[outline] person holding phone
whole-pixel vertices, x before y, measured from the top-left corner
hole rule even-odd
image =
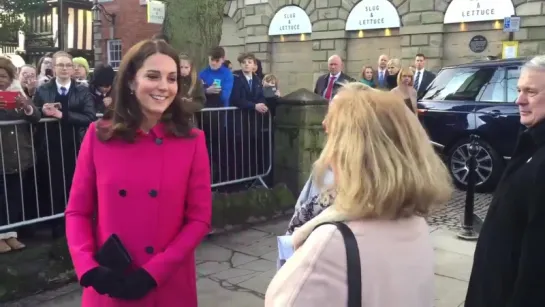
[[[36,91],[38,84],[36,67],[30,64],[26,64],[20,68],[18,78],[26,96],[29,98],[33,97]]]
[[[54,53],[48,52],[39,60],[37,67],[39,71],[37,79],[38,81],[38,86],[48,82],[54,77],[53,66],[53,62],[52,58],[53,54]]]
[[[53,56],[53,65],[56,77],[39,87],[33,99],[34,103],[41,111],[44,116],[57,119],[57,122],[49,122],[39,127],[39,135],[35,138],[41,143],[39,157],[39,174],[42,190],[40,203],[41,207],[41,213],[54,214],[62,213],[66,205],[68,192],[69,192],[76,161],[76,157],[82,138],[90,123],[96,120],[96,110],[94,101],[88,87],[77,84],[73,78],[74,68],[71,55],[63,51],[58,51]],[[62,220],[51,221],[53,236],[58,236],[63,233]],[[50,179],[52,183],[50,190],[48,183]]]
[[[234,80],[232,72],[227,68],[223,64],[225,60],[225,51],[221,46],[210,49],[208,57],[210,65],[199,73],[199,77],[203,82],[206,94],[206,107],[225,107],[229,106],[229,103]]]
[[[6,180],[0,184],[0,227],[18,222],[26,218],[22,214],[24,205],[22,195],[28,195],[24,198],[25,202],[30,201],[36,196],[32,192],[33,184],[32,179],[34,163],[33,155],[34,155],[29,123],[35,123],[39,122],[41,114],[24,93],[23,89],[16,82],[16,68],[8,58],[0,58],[0,121],[17,120],[24,120],[28,123],[2,126],[0,130],[0,135],[2,142],[1,153],[3,162],[0,171],[0,181]],[[26,246],[18,240],[16,228],[6,233],[0,233],[0,253],[5,253],[14,250],[22,249]]]

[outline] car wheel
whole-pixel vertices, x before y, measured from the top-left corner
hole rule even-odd
[[[488,192],[494,190],[503,172],[505,165],[503,158],[486,142],[479,139],[478,142],[479,146],[479,150],[476,156],[477,163],[476,174],[476,189],[480,192]],[[455,184],[459,189],[467,190],[467,179],[469,172],[469,147],[471,142],[468,138],[459,141],[450,149],[447,155],[447,165],[452,176]]]

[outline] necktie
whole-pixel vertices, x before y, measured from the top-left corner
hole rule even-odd
[[[61,92],[61,96],[65,96],[67,93],[67,89],[64,87],[62,87],[60,88]]]
[[[384,71],[380,71],[379,74],[379,86],[381,86],[381,88],[384,84]]]
[[[252,79],[248,79],[248,84],[250,88],[251,91],[252,89]]]
[[[414,81],[414,87],[417,91],[418,90],[420,81],[420,76],[421,72],[419,70],[416,75],[416,77]]]
[[[335,79],[335,76],[331,76],[325,93],[324,96],[325,99],[330,100],[331,100],[332,92]]]

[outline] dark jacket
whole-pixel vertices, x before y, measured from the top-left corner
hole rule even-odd
[[[101,65],[95,68],[95,69],[89,85],[89,89],[94,98],[96,111],[98,113],[105,113],[105,106],[103,101],[105,97],[110,97],[112,89],[106,94],[102,94],[98,89],[101,87],[107,87],[113,85],[116,74],[112,67],[108,65]]]
[[[497,187],[477,242],[472,270],[465,303],[465,307],[540,307],[545,306],[545,152],[545,120],[536,126],[527,130],[520,135],[516,149]]]
[[[26,115],[23,110],[0,110],[0,121],[24,120],[28,122],[20,124],[3,126],[0,132],[2,143],[2,147],[3,169],[0,167],[0,173],[10,174],[21,173],[34,166],[34,150],[32,142],[31,132],[32,126],[28,123],[39,123],[41,116],[41,112],[32,104],[33,112],[31,115]]]
[[[385,70],[384,73],[384,80],[382,84],[379,81],[379,73],[378,69],[374,71],[373,80],[374,84],[375,84],[377,89],[381,89],[384,90],[388,89],[388,84],[387,79],[389,75],[388,70]]]
[[[90,123],[96,120],[96,111],[94,99],[88,87],[76,84],[75,80],[72,81],[68,94],[68,110],[62,110],[63,116],[61,120],[61,125],[74,125],[82,137]],[[52,79],[51,81],[42,85],[38,88],[33,100],[34,104],[41,110],[45,103],[54,103],[58,91],[55,79]]]
[[[249,84],[246,78],[243,73],[234,74],[234,79],[233,88],[230,99],[230,105],[235,106],[242,109],[255,109],[255,105],[259,103],[266,103],[265,98],[263,92],[262,81],[257,75],[253,74],[252,81],[252,87],[250,88]]]
[[[234,113],[234,119],[231,115],[227,118],[230,126],[234,125],[237,133],[245,131],[250,135],[255,136],[261,135],[263,126],[268,125],[269,114],[264,114],[258,113],[255,109],[256,104],[261,103],[267,104],[263,93],[262,80],[255,74],[252,75],[252,85],[251,88],[245,76],[242,73],[234,75],[234,82],[230,105],[243,109]]]
[[[326,89],[327,89],[330,78],[330,72],[319,77],[317,81],[315,86],[314,93],[315,93],[323,97],[324,97]],[[342,87],[343,83],[348,82],[355,82],[356,80],[352,78],[343,72],[342,71],[339,77],[335,82],[333,86],[333,89],[331,97],[332,98],[336,95],[337,91]]]
[[[436,76],[435,74],[427,70],[424,70],[423,74],[419,77],[423,80],[420,82],[420,86],[417,89],[417,98],[420,99],[425,95],[427,88],[435,78]],[[415,82],[418,72],[415,72],[414,76]]]
[[[107,93],[105,95],[100,92],[95,86],[91,84],[89,87],[89,90],[93,98],[94,103],[97,114],[98,113],[104,114],[106,108],[105,107],[104,101],[103,101],[105,97],[109,97],[111,94],[111,90]]]
[[[399,73],[399,72],[393,75],[388,74],[386,77],[386,89],[391,90],[397,87],[397,80]]]
[[[181,76],[181,80],[183,87],[181,91],[181,96],[187,98],[191,98],[193,102],[199,105],[199,109],[203,108],[206,103],[206,97],[204,88],[203,83],[200,79],[196,82],[194,87],[191,93],[188,92],[191,86],[191,81],[192,81],[190,76]]]

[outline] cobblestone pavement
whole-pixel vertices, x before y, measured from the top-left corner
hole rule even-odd
[[[439,206],[428,219],[429,226],[444,228],[451,230],[458,230],[460,227],[460,221],[463,215],[465,204],[466,193],[464,191],[456,190],[453,195],[452,199],[447,204]],[[488,209],[489,204],[492,198],[492,194],[479,193],[475,193],[474,204],[474,211],[477,216],[484,220]]]
[[[222,235],[212,236],[201,245],[196,252],[198,281],[199,307],[222,307],[226,306],[249,307],[263,306],[263,300],[266,289],[276,270],[276,236],[284,234],[287,223],[287,217],[264,225],[254,226],[246,230]],[[465,243],[455,239],[452,230],[457,230],[465,199],[465,193],[457,191],[454,195],[452,201],[437,210],[429,220],[432,227],[432,233],[441,233],[440,237],[434,237],[436,249],[436,282],[437,294],[436,307],[455,307],[462,306],[471,264],[473,243]],[[80,288],[74,284],[59,290],[42,294],[19,302],[5,305],[7,307],[37,306],[46,307],[73,307],[80,306]],[[486,212],[490,196],[480,193],[476,198],[476,212],[482,217]]]

